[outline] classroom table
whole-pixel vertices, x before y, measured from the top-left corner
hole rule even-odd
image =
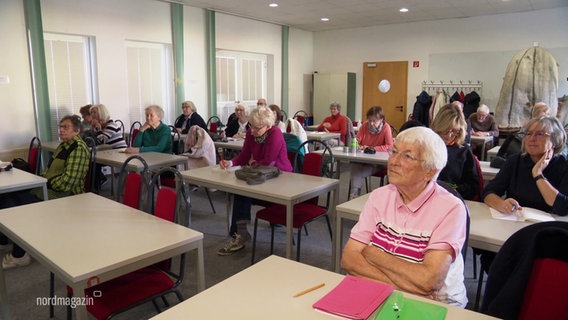
[[[469,246],[494,252],[498,252],[501,247],[504,243],[512,234],[526,226],[533,224],[533,222],[510,221],[506,220],[495,219],[491,217],[489,206],[482,202],[470,201],[466,201],[470,215],[470,225]],[[568,222],[568,216],[564,216],[552,215],[556,220]]]
[[[389,156],[386,151],[379,151],[374,154],[368,154],[363,152],[363,150],[359,150],[356,152],[344,152],[342,147],[335,147],[331,149],[336,162],[337,178],[340,179],[340,162],[343,161],[349,163],[353,162],[358,163],[368,164],[375,165],[387,165]],[[322,154],[324,151],[324,149],[316,150],[311,152]]]
[[[15,168],[8,171],[4,171],[0,172],[0,193],[6,193],[16,191],[31,189],[41,187],[43,191],[43,197],[46,201],[48,199],[47,184],[47,179],[43,177]]]
[[[313,310],[312,305],[341,282],[344,276],[336,273],[273,255],[202,292],[155,316],[151,320],[167,320],[192,318],[197,319],[270,319],[274,320],[303,319],[314,319],[329,320],[335,317]],[[403,293],[404,297],[445,306],[447,309],[446,320],[471,319],[495,319],[489,316],[420,297],[407,293]],[[297,293],[324,282],[323,287],[295,298],[293,296]],[[368,318],[374,319],[378,309]]]
[[[330,140],[335,139],[340,140],[340,133],[331,133],[315,131],[307,131],[306,133],[308,140],[316,140],[324,142]]]
[[[233,168],[229,170],[224,170],[217,166],[206,167],[182,171],[181,174],[186,182],[212,189],[224,191],[231,195],[235,194],[245,196],[286,206],[287,217],[286,230],[286,258],[292,258],[292,252],[293,232],[292,227],[293,209],[293,205],[318,196],[331,192],[330,205],[328,213],[332,219],[335,215],[335,207],[337,203],[339,188],[339,180],[335,179],[314,176],[288,172],[282,172],[278,177],[268,180],[261,184],[255,185],[249,185],[244,181],[236,178]],[[233,196],[229,196],[229,201],[227,201],[227,228],[229,228],[232,209]]]
[[[12,170],[0,172],[0,194],[36,188],[42,187],[44,200],[48,200],[47,185],[47,179],[13,167]],[[0,313],[2,319],[10,319],[11,317],[7,300],[6,289],[3,268],[0,268]]]
[[[368,193],[356,198],[340,204],[336,206],[335,234],[335,238],[333,240],[333,264],[335,272],[340,272],[341,268],[340,269],[341,254],[343,246],[343,219],[354,221],[358,221],[361,212],[364,205],[368,199],[371,193]]]
[[[224,141],[215,141],[214,144],[216,148],[220,148],[224,150],[234,150],[238,151],[242,150],[244,143],[244,139],[230,139],[232,140]]]
[[[203,233],[175,224],[93,193],[86,193],[68,197],[0,210],[0,231],[6,235],[28,252],[31,256],[71,287],[76,296],[82,297],[86,288],[192,250],[197,250],[196,277],[198,291],[202,291],[205,287],[203,248]],[[87,312],[84,304],[76,307],[77,319],[88,319]],[[5,298],[2,303],[7,304]]]
[[[500,149],[500,146],[494,146],[494,147],[487,151],[487,160],[490,161],[497,156],[498,153]]]
[[[485,149],[486,151],[486,145],[489,144],[493,146],[494,137],[492,136],[481,136],[471,135],[471,143],[473,144],[477,144],[481,146],[481,149],[480,160],[484,161],[486,158]]]
[[[486,182],[493,179],[499,171],[501,169],[491,167],[489,161],[480,161],[480,165],[484,181]]]

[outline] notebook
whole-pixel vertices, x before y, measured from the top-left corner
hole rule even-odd
[[[443,306],[437,304],[405,298],[401,292],[393,292],[385,301],[381,306],[374,320],[391,320],[395,319],[400,320],[444,320],[448,310]]]
[[[523,207],[522,210],[517,210],[515,214],[505,214],[498,211],[493,208],[490,208],[491,215],[495,219],[517,221],[544,222],[545,221],[555,221],[554,217],[552,217],[549,213],[536,209],[527,207]]]
[[[367,319],[389,295],[394,289],[392,286],[382,283],[358,277],[347,275],[338,285],[322,298],[312,305],[315,310],[341,318],[348,319]]]

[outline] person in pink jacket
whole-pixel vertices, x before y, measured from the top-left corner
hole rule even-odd
[[[393,140],[391,127],[385,120],[383,109],[379,106],[373,106],[368,110],[366,115],[367,119],[361,126],[356,137],[358,141],[359,149],[372,148],[376,151],[387,151],[393,147]],[[350,198],[354,198],[359,196],[361,190],[363,178],[367,177],[384,170],[384,166],[380,165],[374,165],[358,163],[350,163],[351,185]]]
[[[267,107],[262,106],[255,109],[249,114],[248,120],[251,128],[247,130],[243,147],[240,154],[231,160],[220,160],[220,167],[224,169],[232,166],[255,165],[253,164],[278,167],[281,171],[292,172],[292,167],[288,158],[286,144],[282,132],[278,127],[274,126],[275,116],[273,112]],[[250,240],[251,236],[247,229],[247,226],[251,219],[251,207],[254,200],[246,196],[234,195],[233,210],[231,226],[230,231],[231,239],[223,248],[219,249],[217,253],[222,256],[229,255],[244,248],[246,242]]]

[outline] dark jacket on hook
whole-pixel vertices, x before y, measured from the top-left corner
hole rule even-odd
[[[418,121],[428,128],[429,125],[429,109],[432,103],[432,98],[426,91],[422,91],[418,96],[413,108],[412,119]]]
[[[479,107],[480,97],[475,91],[472,91],[465,96],[464,111],[465,118],[468,119],[471,114],[476,112],[478,107]]]

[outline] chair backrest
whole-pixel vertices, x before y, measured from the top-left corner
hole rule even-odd
[[[118,179],[118,185],[116,195],[116,200],[124,204],[137,209],[145,209],[149,207],[147,202],[144,207],[141,208],[140,199],[143,198],[143,193],[148,191],[148,187],[150,182],[150,174],[148,165],[144,159],[138,155],[133,155],[126,159],[126,160],[121,167]],[[136,172],[130,172],[128,169],[128,164],[135,160],[140,161],[144,167],[140,173]]]
[[[568,292],[568,286],[566,282],[568,271],[564,271],[568,266],[568,223],[561,221],[535,223],[525,227],[516,232],[506,240],[493,261],[489,270],[481,311],[492,316],[505,319],[565,319],[568,312],[568,303],[566,299]]]
[[[308,115],[305,111],[301,110],[298,110],[293,116],[294,120],[295,119],[304,126],[308,125],[307,124],[306,122]]]
[[[481,201],[481,194],[484,187],[484,183],[483,174],[480,162],[476,155],[473,155],[474,160],[479,182],[478,191],[471,200],[476,201]]]
[[[320,140],[307,140],[300,145],[296,150],[293,164],[294,172],[300,172],[304,174],[308,174],[318,176],[333,177],[334,167],[334,157],[331,148]],[[322,154],[315,153],[311,152],[303,155],[303,164],[301,160],[302,154],[308,145],[312,145],[311,150],[318,150],[323,149]]]
[[[125,127],[123,121],[119,120],[114,120],[114,121],[118,126],[120,129],[122,134],[122,138],[125,139]]]
[[[207,121],[206,125],[208,129],[211,133],[213,133],[217,134],[218,129],[219,129],[224,126],[219,117],[215,116],[211,116]]]
[[[351,141],[356,138],[356,133],[354,127],[353,122],[349,117],[345,116],[347,124],[347,130],[345,138],[345,145],[350,145]]]
[[[172,167],[164,167],[153,175],[151,186],[152,211],[155,215],[162,218],[184,226],[189,226],[190,222],[190,202],[189,193],[186,185],[181,175],[178,170]],[[176,184],[175,188],[166,187],[161,185],[161,176],[166,173],[174,174]]]
[[[180,134],[174,126],[170,125],[169,126],[171,131],[172,141],[172,153],[176,155],[183,153],[184,143],[181,138]]]
[[[135,138],[139,131],[139,129],[142,125],[140,121],[134,121],[131,126],[129,132],[129,137],[128,146],[131,147]]]
[[[96,180],[96,141],[91,137],[85,137],[84,140],[91,153],[90,158],[88,169],[85,181],[85,191],[90,192],[99,193],[98,186],[95,180]]]
[[[437,183],[453,195],[462,201],[466,210],[467,215],[466,220],[466,237],[461,251],[464,262],[464,264],[467,256],[467,250],[469,238],[470,224],[469,208],[461,195],[457,190],[453,188],[446,182],[439,180],[438,179]]]
[[[28,163],[32,172],[33,173],[37,175],[41,173],[41,150],[42,152],[41,142],[39,138],[37,137],[33,137],[31,141],[29,146],[28,159]]]

